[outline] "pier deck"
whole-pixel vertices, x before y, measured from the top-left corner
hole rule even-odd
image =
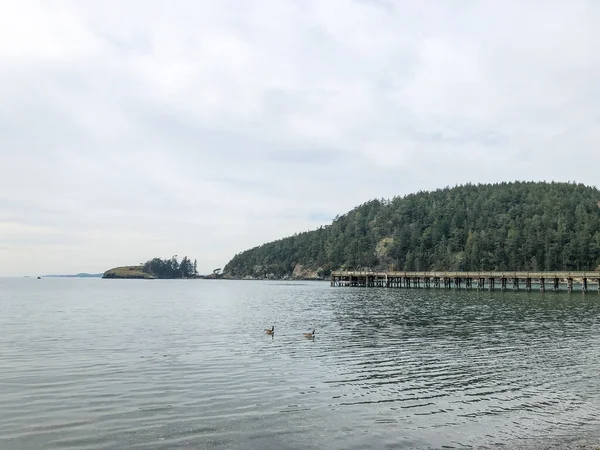
[[[521,290],[531,291],[534,285],[542,292],[548,290],[556,291],[565,290],[571,292],[575,290],[586,292],[593,286],[595,291],[600,292],[600,272],[446,272],[402,272],[398,271],[382,272],[360,271],[334,271],[331,275],[331,286],[356,287],[416,288],[460,289]]]

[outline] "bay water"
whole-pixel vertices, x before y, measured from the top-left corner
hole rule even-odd
[[[241,449],[528,448],[548,442],[568,442],[574,439],[600,440],[600,299],[596,292],[581,294],[362,288],[331,288],[327,282],[180,280],[25,279],[0,279],[0,449]],[[275,335],[266,335],[263,330],[275,325]],[[315,328],[314,340],[302,336]]]

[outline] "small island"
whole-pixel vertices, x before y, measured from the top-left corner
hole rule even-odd
[[[176,255],[169,259],[154,258],[141,265],[116,267],[105,272],[102,277],[108,279],[185,279],[200,278],[197,272],[197,260],[192,261],[186,256],[179,262]]]
[[[155,279],[156,277],[150,274],[143,271],[144,266],[124,266],[120,267],[116,267],[106,271],[101,278],[114,279]]]

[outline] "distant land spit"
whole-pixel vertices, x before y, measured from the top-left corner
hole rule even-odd
[[[56,274],[43,275],[42,278],[100,278],[104,275],[101,273],[96,274],[84,273],[79,273],[77,274],[68,274],[64,275]]]

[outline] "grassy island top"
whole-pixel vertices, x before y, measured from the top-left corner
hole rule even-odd
[[[121,267],[117,267],[104,272],[103,277],[104,278],[143,279],[152,279],[157,278],[152,275],[143,271],[143,266],[123,266]]]

